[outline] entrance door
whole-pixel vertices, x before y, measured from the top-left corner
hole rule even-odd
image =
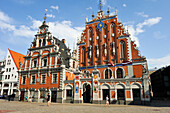
[[[25,91],[21,91],[21,94],[20,101],[24,101],[24,95]]]
[[[140,93],[140,89],[132,89],[133,93],[133,100],[141,100]]]
[[[51,98],[51,102],[56,102],[57,95],[57,91],[52,91]]]
[[[109,96],[110,92],[109,94],[109,89],[103,89],[103,100],[107,100],[106,99],[107,94],[109,98],[110,98],[110,94]],[[110,100],[110,99],[109,99],[109,100]]]
[[[52,91],[51,98],[51,102],[56,102],[57,98],[57,91]]]
[[[125,94],[124,91],[125,93],[124,89],[117,89],[117,96],[118,100],[125,100]]]
[[[84,103],[90,103],[90,85],[85,84],[83,88],[83,99]]]

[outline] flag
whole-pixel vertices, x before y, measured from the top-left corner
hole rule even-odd
[[[108,62],[108,67],[114,66],[114,64],[110,62]]]
[[[133,63],[129,61],[123,61],[122,65],[129,65]]]

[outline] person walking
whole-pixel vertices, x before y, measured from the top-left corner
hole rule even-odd
[[[109,98],[107,94],[106,98],[106,102],[105,107],[106,105],[110,106],[109,103]]]
[[[48,92],[47,99],[47,106],[49,107],[50,98],[50,94]]]

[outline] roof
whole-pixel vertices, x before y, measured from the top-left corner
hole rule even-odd
[[[24,61],[24,59],[25,55],[18,53],[9,49],[8,49],[12,57],[15,64],[18,70],[19,68],[19,62],[21,62],[21,65]]]

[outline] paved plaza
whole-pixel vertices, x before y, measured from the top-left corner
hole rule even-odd
[[[66,104],[50,103],[52,104],[48,107],[46,103],[33,103],[23,102],[11,101],[9,102],[4,100],[0,100],[0,113],[8,113],[6,112],[13,113],[145,113],[159,113],[157,112],[165,113],[170,113],[170,107],[159,107],[143,106],[125,105],[110,105],[110,107],[105,107],[105,105],[95,104]]]

